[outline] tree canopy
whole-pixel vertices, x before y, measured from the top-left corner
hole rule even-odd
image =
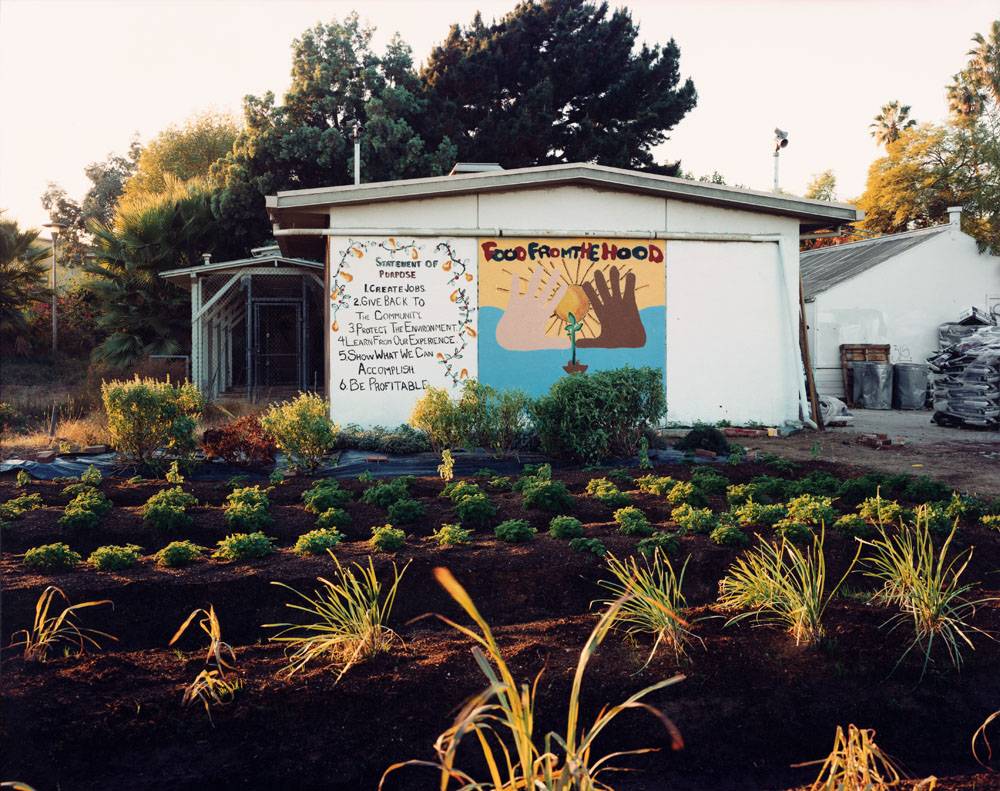
[[[59,244],[60,262],[70,266],[82,266],[88,249],[89,237],[86,224],[91,220],[104,224],[112,222],[126,182],[133,171],[141,150],[138,137],[134,136],[127,156],[110,153],[104,161],[91,163],[83,169],[91,184],[80,203],[70,197],[64,188],[55,183],[50,183],[41,198],[42,207],[49,212],[50,221],[63,223],[69,227],[60,233]]]
[[[86,265],[86,271],[94,277],[92,286],[100,308],[99,326],[109,335],[92,353],[92,357],[120,368],[151,354],[176,354],[190,334],[189,293],[158,276],[166,270],[200,263],[202,253],[214,251],[218,234],[210,203],[210,191],[195,179],[184,183],[168,178],[163,192],[148,195],[119,208],[112,228],[93,221],[87,225],[93,236],[96,259]]]
[[[230,153],[213,168],[213,176],[223,184],[212,205],[227,228],[238,234],[246,248],[262,242],[269,230],[262,197],[280,190],[342,185],[353,182],[352,122],[357,121],[365,128],[362,145],[362,170],[365,182],[443,174],[450,166],[456,151],[447,139],[430,146],[421,135],[428,106],[413,68],[410,48],[396,36],[381,57],[372,50],[372,29],[361,25],[355,12],[341,22],[315,26],[293,42],[292,82],[282,104],[277,104],[273,93],[244,98],[244,126]]]
[[[805,198],[820,200],[833,201],[837,201],[837,182],[835,173],[831,168],[821,173],[814,174],[807,185],[807,189],[804,195]]]
[[[189,118],[183,126],[173,125],[162,131],[143,148],[126,183],[122,201],[127,202],[142,193],[160,193],[166,189],[166,179],[169,175],[182,182],[194,178],[204,178],[208,176],[213,164],[230,152],[239,131],[238,122],[228,115],[207,111]],[[99,218],[106,225],[110,222],[111,217]]]
[[[431,108],[430,117],[436,138],[446,138],[457,144],[459,160],[494,161],[507,168],[580,161],[625,168],[638,168],[676,175],[677,166],[656,166],[651,151],[697,102],[693,81],[680,81],[678,47],[672,39],[664,46],[636,46],[638,28],[624,8],[609,13],[607,2],[596,4],[583,0],[545,0],[540,3],[523,1],[503,19],[486,26],[478,13],[468,28],[453,26],[445,42],[433,50],[421,74]]]
[[[47,298],[50,293],[45,287],[45,277],[48,270],[46,262],[50,255],[47,249],[35,244],[40,233],[36,229],[21,231],[16,221],[5,218],[0,213],[0,342],[5,346],[12,344],[16,346],[28,328],[26,309],[33,303]]]
[[[975,238],[981,247],[1000,253],[1000,20],[993,22],[988,36],[975,34],[966,67],[953,77],[947,89],[947,101],[952,114],[950,122],[942,126],[926,124],[915,126],[905,120],[909,108],[903,107],[894,116],[898,134],[886,144],[886,156],[875,161],[870,167],[865,191],[857,204],[867,215],[860,228],[885,233],[894,233],[945,222],[950,205],[963,208],[962,229]]]
[[[910,105],[900,105],[900,101],[896,100],[890,102],[882,107],[880,112],[870,125],[871,136],[875,138],[877,143],[886,147],[898,140],[902,132],[917,125],[917,121],[909,117],[911,109]]]

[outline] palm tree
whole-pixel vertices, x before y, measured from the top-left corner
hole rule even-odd
[[[87,225],[94,238],[95,261],[84,268],[95,277],[94,290],[103,313],[97,321],[109,335],[92,353],[92,358],[121,369],[151,354],[174,354],[180,350],[190,334],[189,293],[158,276],[163,271],[199,263],[201,252],[210,252],[214,241],[214,221],[209,202],[209,192],[201,183],[170,184],[164,193],[128,202],[120,207],[112,228],[93,221]]]
[[[39,230],[20,231],[16,221],[0,217],[0,339],[6,343],[13,342],[20,348],[24,345],[24,334],[28,329],[28,322],[24,311],[30,303],[46,301],[52,293],[44,284],[47,268],[45,261],[49,255],[47,250],[34,244],[39,235]]]
[[[972,39],[976,46],[967,53],[970,57],[969,69],[975,80],[976,85],[986,91],[996,101],[1000,102],[1000,20],[994,20],[992,24],[990,33],[985,37],[977,32]]]
[[[907,105],[901,105],[897,99],[883,106],[879,115],[875,116],[874,123],[870,124],[871,134],[879,145],[887,146],[899,139],[901,132],[916,125],[916,121],[909,118],[911,107]]]

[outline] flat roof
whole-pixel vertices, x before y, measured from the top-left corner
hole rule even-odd
[[[728,208],[794,217],[811,226],[825,226],[855,222],[863,216],[854,206],[707,183],[585,163],[566,164],[355,185],[284,191],[266,197],[266,205],[273,218],[279,222],[286,211],[296,214],[322,213],[331,207],[403,200],[415,200],[478,193],[550,188],[571,185],[673,198]]]
[[[160,272],[161,277],[182,286],[190,288],[190,279],[198,277],[217,274],[235,273],[243,269],[262,268],[296,267],[323,272],[324,264],[313,261],[295,258],[284,257],[277,252],[277,246],[274,246],[275,254],[215,263],[203,264]]]

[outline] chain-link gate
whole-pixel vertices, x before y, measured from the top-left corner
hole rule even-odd
[[[285,271],[273,274],[255,267],[244,272],[206,275],[201,279],[200,312],[193,342],[200,352],[197,379],[203,392],[212,397],[227,395],[255,400],[273,398],[276,391],[314,390],[323,387],[323,288],[317,274]]]

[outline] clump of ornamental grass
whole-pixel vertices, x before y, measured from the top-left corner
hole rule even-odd
[[[821,532],[804,552],[786,540],[777,545],[761,539],[756,551],[748,552],[736,560],[720,583],[719,603],[723,608],[747,610],[730,618],[726,627],[750,617],[761,623],[776,623],[786,628],[795,637],[796,643],[817,643],[824,634],[822,617],[828,604],[854,566],[861,551],[860,545],[845,574],[830,593],[826,594],[827,580],[823,543],[825,535]]]
[[[624,627],[626,635],[647,634],[655,638],[650,654],[638,673],[647,667],[661,645],[673,655],[676,662],[686,658],[688,646],[693,639],[704,644],[691,630],[691,623],[685,618],[687,607],[686,600],[682,592],[683,580],[689,558],[685,560],[679,573],[675,572],[665,553],[656,548],[651,556],[644,557],[640,565],[633,556],[623,561],[612,555],[608,557],[607,567],[614,579],[598,581],[600,586],[611,592],[613,599],[598,600],[602,605],[623,599],[615,619],[615,627]]]
[[[214,610],[214,606],[210,604],[208,611],[200,608],[193,611],[174,635],[169,644],[173,645],[181,636],[196,617],[200,614],[204,616],[198,623],[200,627],[210,637],[205,661],[206,666],[186,689],[182,698],[182,705],[190,705],[197,701],[202,703],[211,722],[211,706],[231,703],[242,686],[241,680],[230,680],[225,672],[236,668],[223,657],[227,654],[232,662],[236,661],[235,651],[230,645],[221,640],[221,627]]]
[[[281,623],[264,625],[264,627],[281,629],[270,641],[284,643],[290,653],[288,666],[282,671],[291,676],[315,661],[325,661],[336,670],[338,682],[352,665],[358,662],[389,650],[395,642],[403,643],[399,635],[387,626],[400,581],[409,566],[409,561],[401,572],[393,562],[393,579],[383,596],[383,584],[377,577],[371,557],[367,567],[353,563],[356,571],[345,567],[330,553],[337,569],[334,581],[318,578],[322,586],[310,597],[281,582],[270,583],[289,590],[306,603],[285,605],[289,608],[305,614],[310,622],[303,624]]]
[[[819,775],[812,785],[809,791],[887,791],[902,779],[901,771],[892,759],[877,746],[874,740],[875,731],[871,729],[860,729],[850,723],[846,733],[838,725],[833,748],[825,759],[793,765],[796,768],[817,765],[821,766]],[[933,777],[914,785],[914,791],[924,788],[933,789]]]
[[[605,611],[581,652],[570,693],[566,728],[561,734],[553,731],[542,737],[534,733],[535,715],[539,678],[532,684],[516,682],[489,627],[464,589],[445,568],[437,568],[434,573],[438,581],[474,621],[477,629],[468,628],[441,616],[437,617],[474,641],[473,656],[487,679],[488,687],[465,704],[451,725],[435,740],[436,761],[413,760],[391,765],[383,775],[380,790],[390,773],[409,765],[431,766],[439,771],[442,789],[454,779],[465,788],[522,789],[534,788],[591,790],[605,787],[598,779],[612,758],[651,751],[647,749],[628,750],[601,757],[592,756],[595,739],[626,709],[641,708],[657,717],[668,728],[674,749],[681,749],[683,742],[675,726],[658,710],[641,700],[648,695],[684,679],[681,674],[662,680],[639,691],[620,704],[603,708],[589,729],[579,726],[582,681],[589,660],[612,626],[623,601],[614,601]],[[475,736],[489,778],[478,779],[455,765],[461,742],[467,736]]]
[[[897,663],[896,668],[913,649],[919,648],[925,655],[920,680],[927,671],[935,644],[942,645],[953,667],[961,669],[963,647],[974,648],[970,637],[973,633],[988,634],[969,623],[978,605],[994,602],[996,598],[984,598],[970,601],[967,597],[977,583],[961,583],[960,578],[970,563],[973,551],[972,546],[949,558],[949,552],[957,527],[953,528],[939,550],[935,551],[925,511],[921,506],[912,525],[902,525],[897,533],[889,537],[883,529],[877,539],[860,542],[874,550],[866,560],[866,575],[883,582],[876,601],[898,608],[899,612],[883,624],[894,629],[909,621],[915,637]]]
[[[46,586],[36,603],[34,620],[31,628],[18,631],[12,635],[11,647],[24,646],[24,660],[30,662],[44,662],[52,649],[56,644],[66,643],[76,647],[76,652],[81,655],[88,645],[98,649],[100,646],[95,637],[102,637],[114,640],[118,639],[103,632],[79,626],[74,620],[79,610],[104,604],[114,605],[110,600],[92,601],[69,605],[69,601],[61,589],[55,586]],[[50,614],[54,600],[57,595],[68,605],[57,615]]]

